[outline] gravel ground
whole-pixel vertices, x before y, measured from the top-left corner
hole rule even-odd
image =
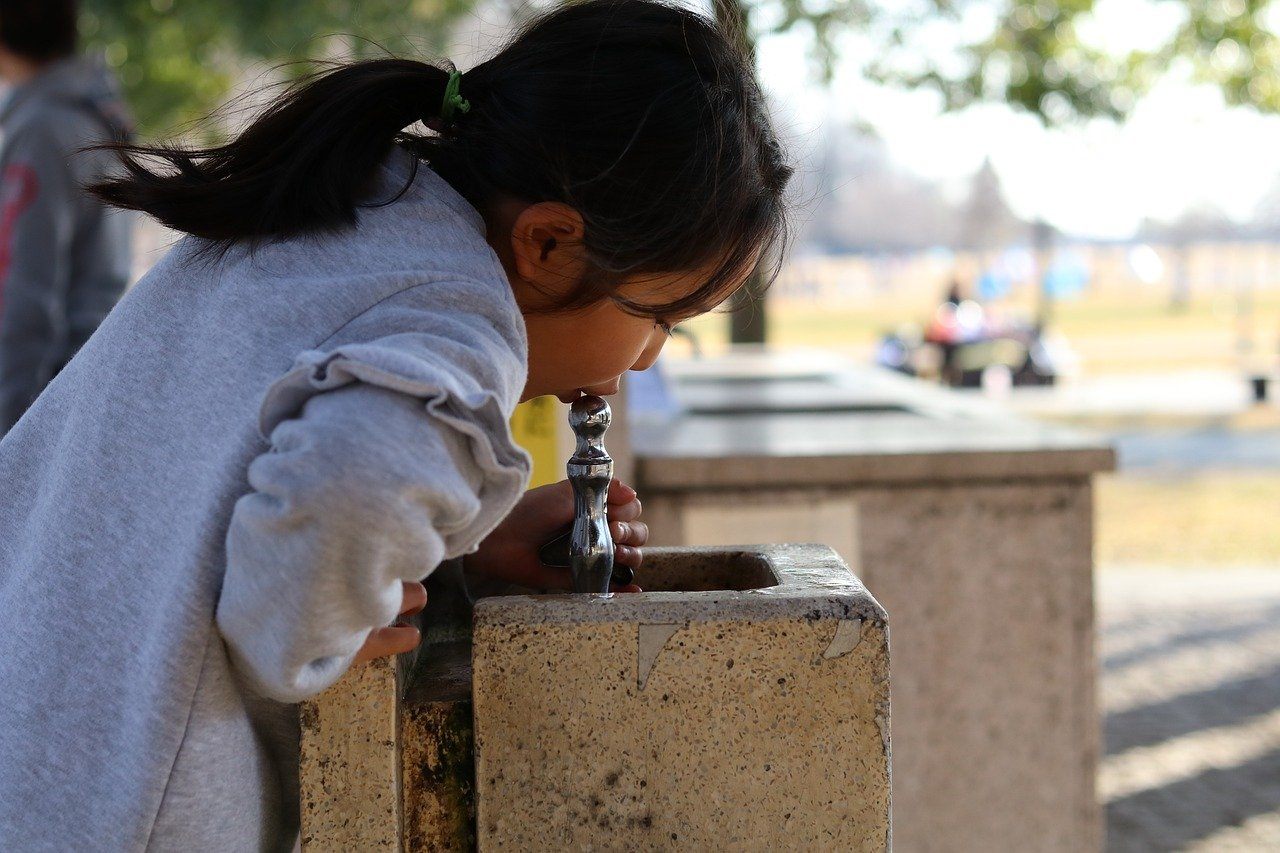
[[[1105,715],[1105,756],[1100,769],[1099,789],[1106,811],[1109,851],[1280,851],[1280,569],[1212,569],[1111,568],[1098,574],[1101,701]]]

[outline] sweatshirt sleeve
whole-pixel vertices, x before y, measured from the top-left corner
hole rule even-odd
[[[216,620],[238,670],[259,693],[282,702],[296,702],[321,691],[344,673],[372,628],[393,622],[401,602],[401,581],[422,579],[444,560],[469,552],[501,520],[522,491],[527,470],[519,465],[494,467],[491,451],[476,444],[480,438],[473,417],[446,414],[449,403],[381,385],[357,381],[323,392],[313,387],[294,418],[280,420],[270,432],[270,449],[249,466],[250,491],[236,503],[227,538],[227,568]]]

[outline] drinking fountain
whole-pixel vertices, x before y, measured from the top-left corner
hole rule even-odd
[[[522,591],[475,600],[474,608],[430,609],[419,653],[357,668],[302,709],[302,847],[309,850],[772,849],[890,849],[889,645],[886,613],[830,547],[808,544],[646,549],[636,593],[609,593],[613,558],[605,501],[613,467],[602,442],[611,416],[605,400],[584,396],[569,411],[578,444],[566,467],[576,496],[573,528],[541,550],[545,563],[570,566],[575,593],[547,595]]]

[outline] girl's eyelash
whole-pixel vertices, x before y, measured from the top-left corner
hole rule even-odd
[[[667,336],[672,336],[674,332],[674,326],[662,320],[656,320],[655,322],[658,327],[662,329]]]

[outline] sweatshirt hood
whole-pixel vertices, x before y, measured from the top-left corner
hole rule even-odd
[[[108,130],[112,138],[123,140],[130,138],[134,131],[134,121],[121,93],[116,77],[99,57],[73,57],[55,61],[44,68],[31,80],[14,88],[0,112],[0,123],[4,123],[27,107],[43,103],[68,107],[91,114]]]

